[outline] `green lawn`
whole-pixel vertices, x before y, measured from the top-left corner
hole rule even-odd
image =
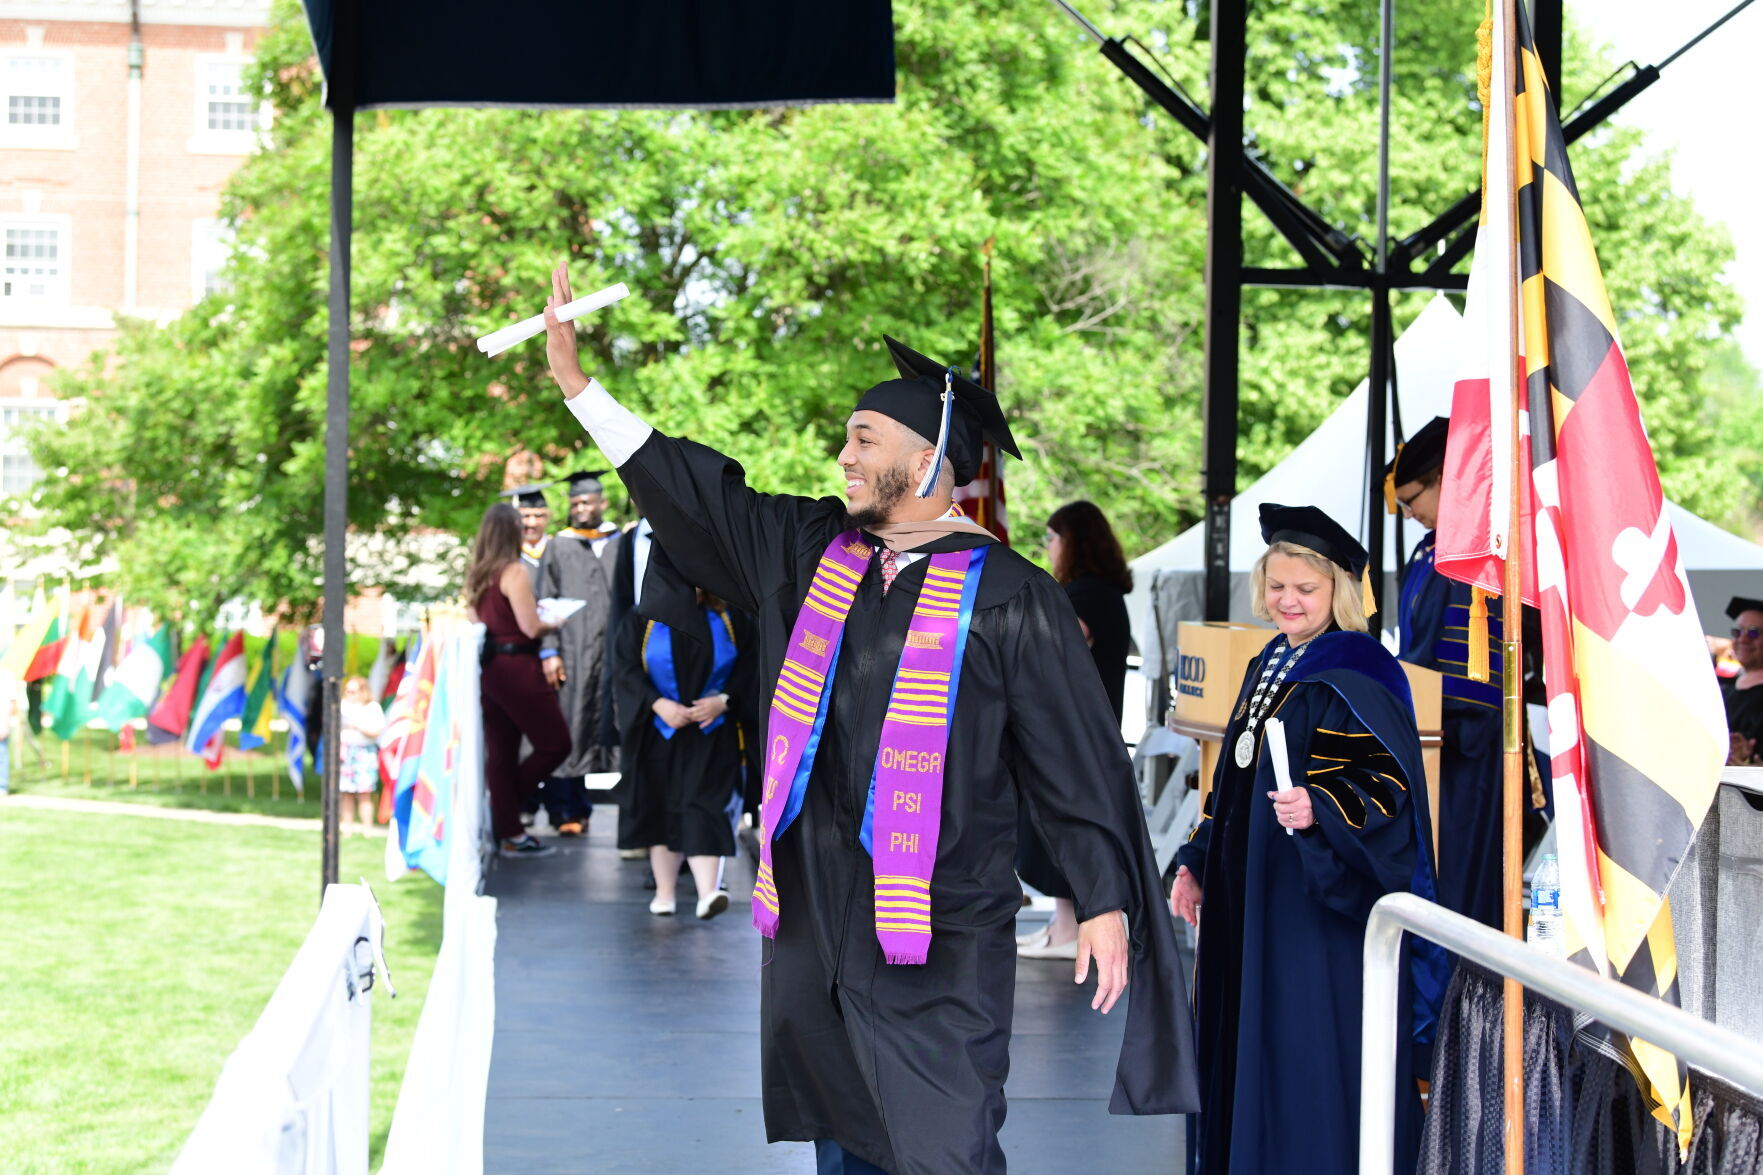
[[[150,748],[143,743],[131,754],[115,750],[117,736],[101,729],[86,729],[67,744],[49,732],[37,737],[42,759],[17,738],[11,788],[16,792],[267,815],[316,818],[320,815],[319,780],[312,774],[308,757],[304,795],[294,792],[285,763],[285,734],[277,734],[270,745],[257,752],[243,753],[229,745],[220,770],[210,772],[197,757],[170,745]]]
[[[320,855],[318,833],[32,810],[0,805],[0,1150],[7,1175],[165,1171],[205,1105],[225,1059],[255,1021],[317,914]],[[381,839],[349,838],[342,846],[341,878],[372,883],[387,918],[387,955],[399,998],[374,998],[372,1085],[373,1164],[377,1166],[441,936],[441,889],[423,877],[384,882]],[[116,786],[86,788],[87,794],[120,799]]]

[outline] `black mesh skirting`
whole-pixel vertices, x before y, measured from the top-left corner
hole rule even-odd
[[[1687,1162],[1678,1162],[1674,1136],[1648,1113],[1643,1096],[1626,1068],[1617,1060],[1575,1036],[1573,1013],[1559,1004],[1526,991],[1524,1022],[1526,1172],[1538,1175],[1763,1175],[1763,1102],[1703,1074],[1692,1072],[1694,1133]],[[1503,1170],[1502,983],[1497,976],[1466,962],[1458,967],[1442,1008],[1429,1107],[1418,1169],[1424,1175],[1501,1175]]]

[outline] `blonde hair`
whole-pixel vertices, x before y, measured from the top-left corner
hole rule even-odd
[[[1315,571],[1329,575],[1332,583],[1332,611],[1334,623],[1343,630],[1363,633],[1369,629],[1362,599],[1361,584],[1351,573],[1312,549],[1290,542],[1278,541],[1271,544],[1254,565],[1251,574],[1251,613],[1256,618],[1270,623],[1274,619],[1266,604],[1267,564],[1272,556],[1278,554],[1300,559]]]

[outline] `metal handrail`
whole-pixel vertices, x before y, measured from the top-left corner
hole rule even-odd
[[[1600,1022],[1669,1051],[1687,1065],[1763,1097],[1763,1050],[1752,1040],[1594,972],[1542,952],[1471,919],[1408,893],[1395,893],[1381,898],[1371,910],[1365,942],[1359,1175],[1390,1175],[1394,1160],[1395,1078],[1398,1041],[1405,1037],[1398,1024],[1399,957],[1403,934],[1413,933],[1570,1007],[1582,1010]]]

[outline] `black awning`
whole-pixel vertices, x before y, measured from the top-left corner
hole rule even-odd
[[[489,106],[552,107],[741,107],[894,100],[895,88],[890,0],[508,0],[490,5],[449,0],[355,0],[359,50],[352,85],[332,74],[333,29],[340,0],[303,0],[327,82],[327,106],[340,94],[352,95],[354,107]]]

